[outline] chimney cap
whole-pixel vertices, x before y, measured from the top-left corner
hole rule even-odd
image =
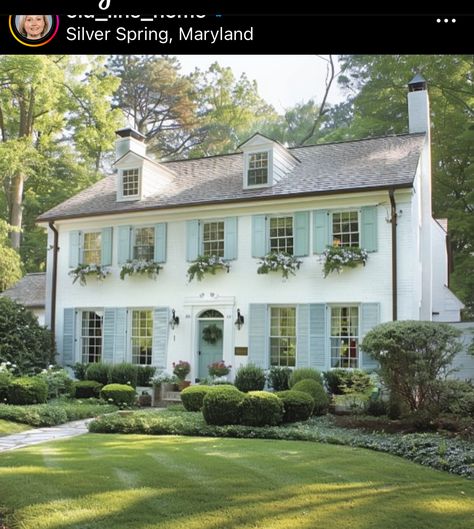
[[[139,141],[140,141],[144,142],[146,138],[145,136],[136,130],[130,127],[126,127],[115,131],[117,135],[123,138],[131,137]]]
[[[409,91],[411,92],[416,91],[426,90],[427,86],[427,82],[424,78],[420,73],[417,73],[413,78],[408,84]]]

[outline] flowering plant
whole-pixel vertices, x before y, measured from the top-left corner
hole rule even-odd
[[[189,282],[193,280],[196,275],[198,281],[201,281],[205,274],[209,273],[215,275],[216,271],[225,269],[228,273],[230,269],[230,264],[224,258],[214,255],[209,256],[198,256],[196,260],[194,260],[188,269],[187,273]]]
[[[257,274],[266,274],[269,272],[274,272],[281,271],[284,278],[288,278],[289,273],[295,276],[295,271],[299,269],[302,263],[302,261],[294,256],[285,252],[270,252],[259,262],[260,266],[257,270]]]
[[[69,275],[74,278],[72,283],[74,283],[79,279],[81,285],[85,286],[87,282],[87,276],[91,275],[95,275],[98,280],[102,280],[106,278],[106,276],[110,274],[110,270],[109,267],[99,265],[95,264],[79,264],[78,266],[69,272]]]
[[[366,250],[358,247],[344,247],[337,245],[333,246],[329,247],[323,252],[322,256],[324,260],[323,272],[325,278],[330,273],[334,271],[341,273],[344,267],[354,268],[361,263],[365,266],[368,258],[368,254]]]
[[[215,377],[225,376],[225,375],[229,374],[230,370],[232,366],[230,365],[226,365],[224,361],[222,360],[220,361],[214,362],[209,365],[208,368],[209,375]]]
[[[189,362],[180,360],[179,362],[175,363],[173,361],[173,373],[177,376],[179,380],[183,381],[190,372],[191,368]]]
[[[159,272],[163,267],[159,264],[152,260],[134,259],[135,260],[127,261],[122,267],[120,273],[120,277],[123,281],[127,275],[138,274],[147,274],[149,278],[155,279]]]
[[[177,378],[176,375],[171,375],[165,371],[164,371],[151,378],[149,382],[153,385],[159,385],[163,383],[171,383],[173,384],[177,382]]]

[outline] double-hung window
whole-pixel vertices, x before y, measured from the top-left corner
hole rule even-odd
[[[137,310],[132,310],[131,341],[131,349],[132,363],[140,365],[151,365],[152,361],[153,324],[153,310],[139,309]]]
[[[214,255],[220,257],[224,257],[224,246],[225,234],[224,221],[205,221],[202,226],[202,247],[201,251],[203,256],[210,256]]]
[[[122,198],[131,198],[138,197],[139,195],[140,182],[139,181],[140,176],[139,173],[139,169],[127,169],[122,171]]]
[[[90,264],[94,264],[101,265],[101,231],[95,231],[93,232],[84,232],[82,242],[82,256],[81,263],[86,265]]]
[[[268,152],[259,152],[255,153],[248,154],[247,182],[247,186],[265,185],[268,183],[269,163],[269,157]]]
[[[155,227],[141,227],[139,228],[135,228],[134,232],[133,249],[133,259],[150,261],[154,261],[155,247]]]
[[[331,363],[331,367],[336,368],[357,368],[359,361],[359,308],[356,306],[333,306],[331,309],[331,329],[330,333]]]
[[[103,311],[86,310],[81,312],[81,334],[80,338],[81,356],[82,363],[93,363],[100,362],[102,358],[103,328]]]
[[[294,367],[296,364],[296,307],[270,307],[270,366]]]
[[[293,255],[294,251],[293,216],[282,216],[280,217],[271,217],[269,224],[269,243],[270,251],[275,252],[284,252]]]
[[[360,234],[359,211],[345,211],[343,212],[334,212],[332,215],[332,232],[333,244],[345,247],[360,247]]]

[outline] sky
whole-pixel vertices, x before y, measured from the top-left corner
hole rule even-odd
[[[327,62],[316,55],[177,55],[183,73],[190,73],[197,67],[202,70],[208,68],[212,63],[217,61],[221,66],[230,66],[237,78],[245,72],[248,78],[257,81],[259,93],[268,103],[272,104],[279,113],[296,104],[312,98],[317,102],[321,101],[325,88],[326,68]],[[342,102],[345,98],[335,82],[327,99],[331,103]]]

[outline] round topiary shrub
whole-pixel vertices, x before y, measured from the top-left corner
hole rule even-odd
[[[329,399],[322,385],[315,380],[311,379],[306,379],[298,382],[293,386],[292,390],[297,391],[301,391],[308,394],[314,399],[314,404],[313,415],[323,415],[327,413],[329,405]]]
[[[101,389],[104,385],[99,382],[92,380],[84,380],[82,381],[78,381],[74,383],[72,392],[72,396],[78,399],[99,398]]]
[[[240,421],[240,405],[245,395],[233,386],[217,386],[206,394],[203,400],[202,412],[206,423],[215,425],[238,424]]]
[[[263,426],[268,425],[272,426],[280,424],[283,418],[283,403],[275,394],[263,391],[251,391],[245,395],[245,397],[240,405],[241,423],[250,426]]]
[[[100,393],[101,398],[107,401],[112,400],[114,404],[119,406],[128,405],[134,405],[136,397],[136,393],[133,387],[127,385],[117,384],[110,384],[103,387]]]
[[[282,400],[284,408],[283,423],[289,423],[307,420],[312,415],[314,407],[314,400],[308,393],[292,390],[288,390],[275,393]]]
[[[9,404],[15,404],[22,405],[44,403],[46,402],[48,393],[48,387],[45,381],[37,377],[21,377],[17,378],[13,378],[11,381],[7,391],[7,400]]]
[[[323,379],[321,373],[315,369],[311,368],[299,368],[294,370],[290,376],[288,384],[291,390],[295,384],[300,381],[310,379],[314,380],[322,385]]]
[[[181,391],[180,395],[184,408],[188,411],[198,411],[202,410],[204,397],[211,391],[215,388],[214,387],[202,385],[197,385],[195,386],[191,386]]]
[[[235,386],[242,392],[256,391],[263,390],[265,383],[266,377],[263,369],[254,365],[250,364],[239,368],[236,374],[234,382]]]

